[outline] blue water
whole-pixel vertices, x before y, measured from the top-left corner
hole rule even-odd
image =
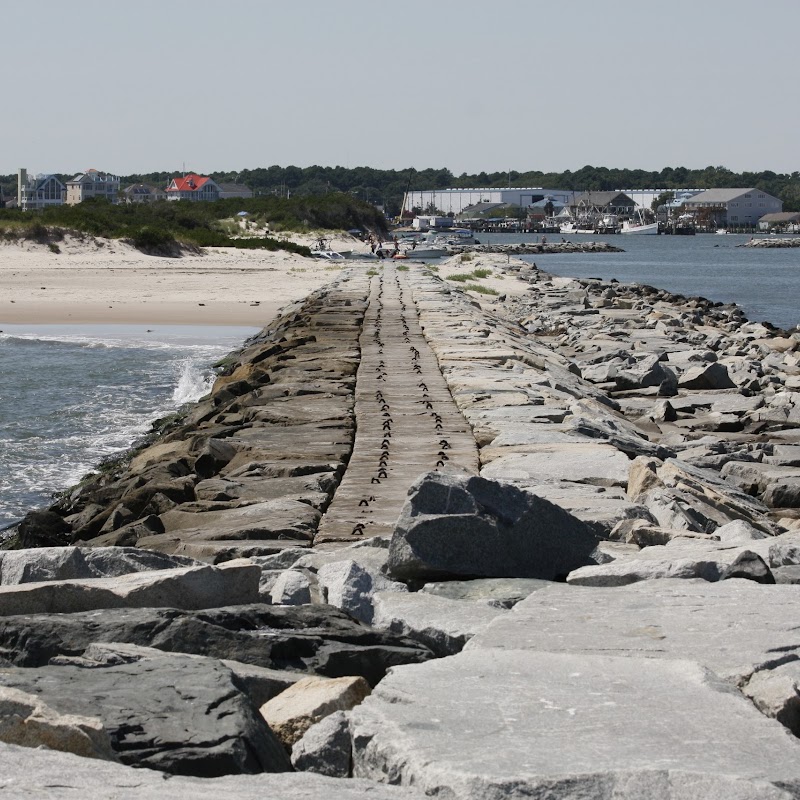
[[[124,449],[149,430],[152,421],[207,393],[213,380],[212,364],[258,330],[253,328],[205,328],[186,326],[98,326],[56,325],[43,326],[3,325],[0,337],[0,528],[13,522],[32,508],[49,504],[53,493],[71,486],[105,457]]]
[[[734,302],[741,306],[749,320],[767,321],[779,327],[790,328],[800,324],[800,249],[758,249],[735,247],[749,240],[749,235],[730,235],[699,234],[695,236],[568,236],[571,241],[601,240],[622,248],[625,252],[612,254],[590,253],[541,255],[524,257],[546,271],[560,276],[593,277],[646,284],[689,296],[701,295],[713,301]],[[479,234],[481,242],[530,242],[538,239],[534,234]],[[548,241],[560,241],[561,235],[548,235]]]

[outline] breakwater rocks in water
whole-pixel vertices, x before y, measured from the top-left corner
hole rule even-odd
[[[800,238],[762,238],[758,239],[751,239],[747,242],[743,244],[737,245],[737,247],[760,248],[796,248],[800,247]]]
[[[483,305],[425,270],[384,264],[376,276],[355,270],[289,312],[234,358],[207,401],[116,473],[94,481],[20,528],[19,537],[56,536],[81,544],[0,553],[0,739],[27,744],[45,743],[86,757],[1,745],[7,790],[36,793],[58,772],[60,796],[126,787],[126,797],[155,797],[164,784],[152,770],[179,774],[168,781],[173,796],[336,796],[478,798],[542,794],[555,798],[800,798],[797,698],[800,526],[800,336],[749,323],[736,308],[638,286],[551,277],[522,262],[487,256],[490,267],[523,290]]]
[[[464,246],[456,246],[451,248],[455,253],[472,252],[490,254],[525,255],[540,254],[575,253],[611,253],[624,252],[624,250],[602,241],[582,241],[578,242],[565,241],[561,242],[504,244],[483,244]]]

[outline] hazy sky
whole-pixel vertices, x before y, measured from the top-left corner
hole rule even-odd
[[[448,168],[455,172],[577,169],[584,165],[651,169],[723,165],[735,170],[796,171],[800,105],[797,95],[800,0],[546,0],[435,0],[403,2],[380,0],[47,0],[24,2],[0,0],[3,24],[3,116],[0,172],[76,172],[92,167],[120,174],[187,168],[199,171],[233,170],[278,164]]]

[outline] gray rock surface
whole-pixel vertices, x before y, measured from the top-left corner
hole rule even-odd
[[[406,584],[388,579],[383,573],[367,564],[348,559],[325,564],[320,567],[317,574],[320,585],[323,589],[326,602],[345,611],[366,624],[372,624],[374,615],[374,597],[377,592],[407,592]]]
[[[459,652],[470,638],[485,627],[498,615],[506,613],[504,609],[464,600],[450,599],[422,592],[412,593],[379,592],[374,596],[375,610],[374,626],[384,628],[396,634],[418,640],[427,646],[438,656],[446,656]]]
[[[271,601],[276,604],[298,605],[312,602],[312,583],[308,575],[304,571],[288,569],[281,572],[270,588]]]
[[[283,800],[317,800],[328,797],[337,800],[421,800],[425,796],[415,789],[356,779],[344,781],[310,773],[242,775],[203,779],[172,775],[166,783],[162,773],[147,769],[136,769],[118,764],[87,759],[64,753],[0,744],[0,756],[3,766],[0,776],[0,790],[6,797],[34,800],[83,800],[87,797],[146,800],[219,800],[226,797],[238,800],[263,800],[277,796]]]
[[[116,754],[123,763],[174,773],[209,777],[228,774],[288,771],[291,767],[285,753],[250,701],[237,689],[231,672],[219,662],[200,660],[179,654],[152,651],[141,658],[118,658],[103,662],[59,665],[28,669],[9,668],[0,673],[0,684],[39,695],[48,705],[61,714],[93,714],[102,720]]]
[[[345,711],[335,711],[308,729],[292,748],[291,761],[294,768],[302,772],[311,772],[338,778],[346,778],[350,776],[352,756],[352,743],[349,726],[349,719]]]
[[[374,686],[393,665],[426,660],[432,654],[420,643],[363,625],[339,610],[328,606],[285,606],[249,605],[227,607],[194,612],[171,609],[115,609],[71,614],[14,616],[0,619],[0,656],[17,665],[26,667],[46,665],[53,657],[81,655],[91,644],[99,642],[122,642],[171,651],[228,659],[267,668],[301,671],[334,677],[359,674]]]
[[[93,578],[58,581],[54,580],[0,587],[0,615],[4,616],[25,613],[70,613],[107,608],[169,607],[188,609],[208,608],[228,604],[255,602],[258,598],[258,588],[261,571],[258,566],[248,561],[232,561],[216,567],[209,566],[183,567],[125,574],[114,578]]]
[[[436,595],[447,599],[475,601],[499,608],[510,608],[533,592],[550,585],[550,581],[536,579],[514,578],[492,578],[488,579],[476,579],[468,581],[452,581],[434,582],[425,584],[420,591],[423,593]]]
[[[691,659],[736,683],[756,672],[787,661],[800,659],[800,638],[795,623],[800,610],[800,595],[792,585],[762,585],[742,579],[713,583],[697,580],[660,580],[612,588],[571,586],[558,583],[529,596],[508,614],[498,618],[468,643],[465,650],[519,649],[592,655],[615,654],[629,657]]]
[[[771,568],[800,565],[800,532],[790,531],[777,537],[760,536],[758,531],[743,523],[732,523],[722,529],[725,541],[717,541],[710,537],[674,537],[664,545],[649,546],[611,562],[582,568],[570,573],[567,580],[570,584],[590,586],[618,586],[643,580],[670,578],[701,578],[708,581],[715,581],[733,577],[743,577],[762,582],[772,582]],[[751,565],[740,574],[732,573],[746,562]],[[726,531],[733,535],[728,538]]]
[[[441,473],[424,475],[412,486],[391,540],[387,569],[389,576],[396,579],[430,581],[439,579],[473,577],[517,577],[554,579],[587,562],[596,545],[596,538],[585,524],[553,504],[510,485],[460,473]]]
[[[352,715],[354,775],[412,785],[432,795],[463,798],[524,797],[573,798],[577,797],[652,798],[790,798],[800,791],[799,745],[780,725],[757,712],[752,703],[705,668],[689,661],[479,648],[413,668],[396,669]]]
[[[9,585],[33,582],[122,576],[129,573],[169,569],[198,565],[193,559],[179,556],[168,556],[131,547],[110,547],[88,548],[70,547],[51,547],[4,551],[0,551],[0,585]]]

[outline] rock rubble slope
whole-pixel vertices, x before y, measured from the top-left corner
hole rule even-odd
[[[800,638],[795,634],[800,576],[800,335],[747,322],[738,309],[640,286],[554,277],[511,257],[479,253],[468,259],[508,292],[497,299],[457,289],[424,267],[354,269],[286,312],[226,362],[210,396],[122,462],[88,479],[48,510],[30,514],[15,531],[17,550],[0,552],[0,687],[11,698],[2,708],[3,790],[47,797],[47,773],[60,773],[59,797],[75,789],[144,798],[158,791],[155,770],[171,774],[174,796],[283,796],[639,798],[800,798]],[[37,729],[59,748],[123,762],[116,764],[28,748]]]

